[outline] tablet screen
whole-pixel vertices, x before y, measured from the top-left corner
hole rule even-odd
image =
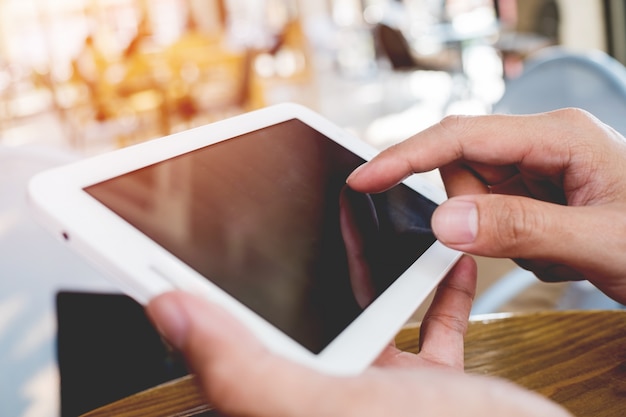
[[[195,270],[314,353],[318,353],[351,323],[366,306],[399,277],[436,240],[430,229],[430,219],[436,204],[402,184],[380,194],[363,194],[352,191],[345,184],[346,177],[364,160],[301,121],[293,119],[208,146],[88,187],[84,190]]]

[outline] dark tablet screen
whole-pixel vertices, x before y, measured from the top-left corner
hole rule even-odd
[[[362,310],[401,275],[435,240],[430,228],[430,219],[436,204],[402,184],[384,193],[367,195],[354,192],[345,185],[346,177],[364,160],[299,120],[293,119],[193,151],[86,188],[88,193],[187,264],[314,353],[318,353],[344,329]]]

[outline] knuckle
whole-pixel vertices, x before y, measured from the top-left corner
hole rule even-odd
[[[581,108],[573,107],[560,109],[554,112],[554,117],[564,120],[568,127],[565,131],[574,138],[576,138],[584,144],[588,141],[587,137],[589,134],[596,133],[600,131],[606,132],[610,128],[593,114],[588,111]]]
[[[454,293],[462,299],[467,299],[470,303],[475,297],[475,287],[469,288],[465,286],[452,284],[444,280],[438,287],[438,291],[449,291]]]
[[[467,320],[464,320],[454,315],[450,314],[440,313],[432,314],[426,316],[422,325],[430,326],[433,325],[438,325],[454,333],[465,334],[467,330],[468,324]]]
[[[495,226],[495,237],[494,242],[503,250],[509,251],[524,248],[526,253],[528,249],[532,248],[537,238],[545,234],[546,226],[546,220],[541,210],[531,210],[522,203],[521,199],[506,199],[497,212],[492,214],[497,217],[494,222]]]
[[[587,122],[585,121],[595,120],[595,117],[589,112],[581,108],[575,107],[568,107],[561,109],[557,110],[554,112],[558,117],[562,117],[568,120],[574,121]]]
[[[591,128],[596,128],[602,124],[599,119],[589,112],[581,108],[573,107],[569,107],[560,109],[553,112],[553,115],[558,119],[564,120],[571,128],[575,128],[577,129],[582,128],[586,129]]]
[[[468,130],[472,126],[474,118],[470,116],[460,115],[446,115],[439,123],[443,130],[453,135],[458,135]]]

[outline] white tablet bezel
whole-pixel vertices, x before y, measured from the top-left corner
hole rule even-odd
[[[377,153],[376,149],[307,108],[296,104],[284,103],[162,138],[86,159],[38,174],[29,183],[29,199],[43,225],[75,250],[102,268],[128,294],[143,304],[158,294],[178,288],[201,295],[225,307],[248,327],[272,350],[322,371],[343,375],[356,374],[370,365],[458,259],[461,254],[447,248],[437,241],[400,277],[319,354],[312,353],[220,289],[111,211],[84,191],[86,187],[140,168],[237,136],[295,118],[315,129],[365,160],[369,160]],[[408,186],[436,203],[440,203],[447,197],[441,188],[415,175],[403,181]]]

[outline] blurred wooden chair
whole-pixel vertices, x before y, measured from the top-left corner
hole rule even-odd
[[[411,46],[408,39],[400,29],[384,23],[378,23],[374,29],[374,36],[380,49],[382,54],[388,59],[393,69],[397,71],[408,70],[444,71],[451,73],[457,73],[462,71],[462,63],[459,55],[450,48],[445,49],[440,53],[427,56],[418,54]]]
[[[224,118],[249,110],[250,50],[234,50],[228,47],[223,33],[212,34],[201,32],[192,27],[175,42],[166,49],[163,54],[168,66],[170,77],[164,88],[168,116],[175,130],[192,127],[194,119],[199,119],[201,124]]]
[[[266,50],[256,50],[250,57],[249,102],[252,108],[257,108],[280,101],[295,101],[315,109],[319,104],[319,87],[313,61],[313,53],[309,44],[309,40],[305,33],[301,20],[296,17],[291,17],[286,21],[277,35],[274,44]]]
[[[92,122],[100,125],[103,132],[112,136],[110,140],[117,148],[221,119],[248,110],[250,61],[248,51],[235,51],[227,46],[223,32],[205,33],[198,31],[193,25],[173,43],[166,47],[151,42],[149,36],[140,32],[123,53],[106,61],[101,58],[92,39],[86,40],[84,49],[76,63],[83,67],[83,71],[76,71],[82,82],[89,87],[89,94],[92,111]]]
[[[622,416],[626,406],[626,311],[580,311],[552,312],[477,316],[471,320],[465,343],[465,364],[466,372],[482,375],[490,375],[507,379],[547,397],[569,409],[574,415],[599,417]],[[117,416],[124,417],[190,416],[194,415],[213,416],[219,415],[204,399],[193,376],[187,376],[118,401],[83,415],[87,417]],[[419,344],[419,324],[408,324],[396,337],[397,346],[405,351],[417,352]]]

